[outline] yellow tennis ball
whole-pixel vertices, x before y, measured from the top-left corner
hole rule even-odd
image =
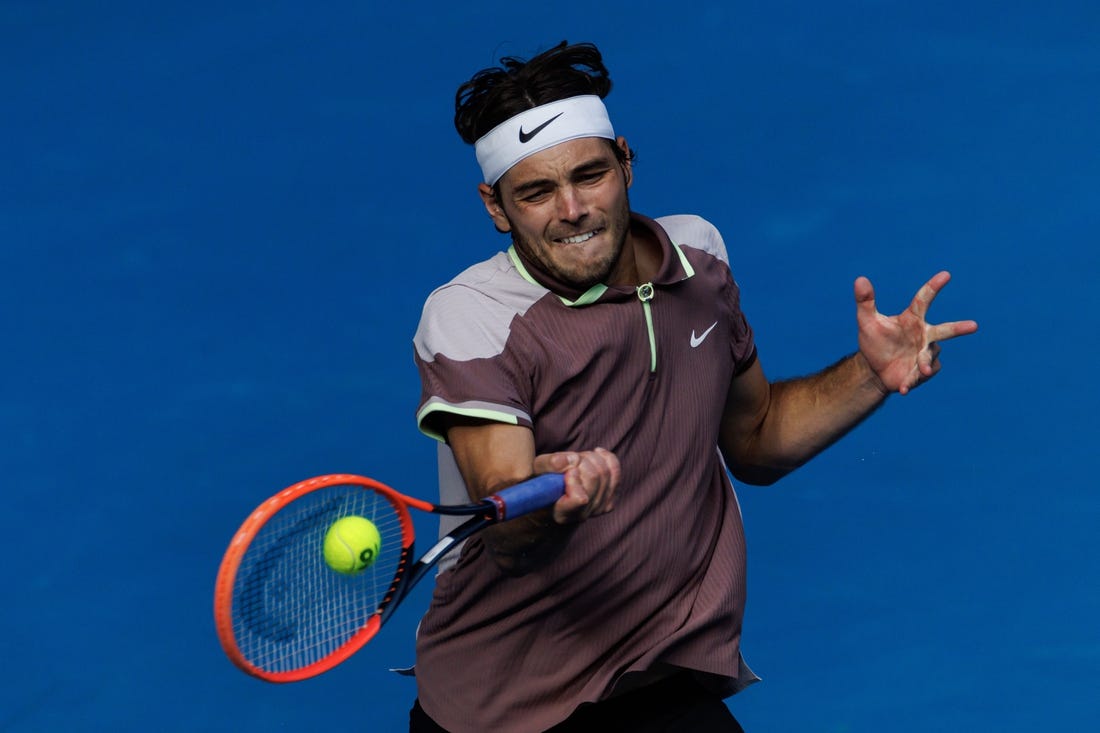
[[[375,524],[364,517],[352,515],[339,519],[330,526],[324,538],[323,551],[325,561],[328,566],[339,573],[350,575],[357,574],[374,563],[381,549],[381,536]]]

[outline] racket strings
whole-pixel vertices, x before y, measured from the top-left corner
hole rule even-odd
[[[240,652],[252,665],[269,672],[298,670],[335,653],[365,627],[392,588],[406,542],[401,518],[393,503],[380,494],[355,486],[334,486],[316,490],[292,502],[271,517],[253,539],[238,568],[234,589],[233,630]],[[381,549],[374,563],[356,575],[343,575],[326,566],[323,554],[323,540],[332,522],[351,514],[368,518],[375,524],[381,537]]]

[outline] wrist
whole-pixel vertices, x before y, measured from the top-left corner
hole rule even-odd
[[[861,375],[862,384],[865,389],[872,390],[884,399],[890,395],[892,391],[887,386],[881,377],[861,350],[854,353],[852,359],[856,362]]]

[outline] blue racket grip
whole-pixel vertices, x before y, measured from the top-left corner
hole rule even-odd
[[[565,480],[563,474],[548,473],[542,474],[502,490],[487,498],[495,505],[498,522],[521,516],[553,504],[564,494]]]

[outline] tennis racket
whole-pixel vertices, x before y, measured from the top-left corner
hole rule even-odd
[[[214,610],[218,638],[231,661],[246,673],[271,682],[293,682],[316,676],[343,662],[371,640],[410,591],[447,552],[483,528],[553,504],[564,492],[564,476],[552,473],[540,475],[469,505],[437,505],[404,495],[372,479],[345,473],[311,478],[284,489],[256,508],[234,535],[220,565],[215,587]],[[355,515],[371,520],[382,538],[374,563],[353,576],[333,571],[323,559],[323,541],[329,527],[340,518]],[[448,515],[469,515],[473,517],[449,533],[414,562],[414,529],[409,509]]]

